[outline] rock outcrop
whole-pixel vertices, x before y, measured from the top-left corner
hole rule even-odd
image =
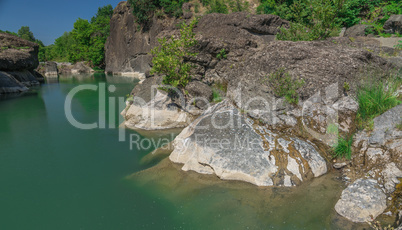
[[[358,24],[348,28],[347,28],[344,34],[344,37],[356,37],[365,36],[369,29],[373,29],[373,26],[369,25],[362,24]]]
[[[135,87],[131,93],[133,99],[127,102],[127,108],[121,113],[125,120],[125,126],[132,129],[155,130],[179,128],[184,128],[195,119],[192,114],[194,107],[185,103],[183,95],[175,100],[175,98],[168,95],[168,93],[159,89],[159,87],[162,83],[162,77],[153,77],[146,79]]]
[[[402,131],[397,125],[402,123],[402,104],[391,109],[374,119],[373,129],[360,131],[355,135],[353,145],[354,153],[351,164],[343,169],[344,177],[355,182],[345,189],[341,197],[336,206],[337,212],[343,216],[355,222],[360,222],[371,221],[384,211],[386,207],[386,198],[391,197],[397,184],[401,183],[400,178],[402,178]]]
[[[136,23],[128,2],[120,2],[116,7],[110,22],[110,34],[105,45],[105,56],[106,68],[104,72],[116,74],[124,74],[137,72],[144,73],[150,70],[151,56],[148,54],[152,48],[156,46],[157,42],[156,37],[161,31],[167,27],[163,21],[160,21],[156,18],[153,19],[153,26],[146,31],[142,31],[137,23]]]
[[[276,133],[265,126],[260,126],[233,106],[230,101],[226,100],[210,108],[179,134],[174,141],[174,150],[169,158],[174,162],[184,164],[183,171],[191,170],[205,174],[215,174],[222,179],[246,181],[261,186],[293,186],[313,177],[321,176],[327,172],[326,161],[319,154],[316,147],[310,142],[301,140],[295,137]]]
[[[350,168],[350,172],[346,174],[351,178],[366,178],[375,179],[385,192],[388,194],[392,193],[395,189],[395,185],[399,183],[398,178],[402,177],[402,131],[396,126],[402,122],[402,105],[393,108],[374,119],[374,125],[373,130],[364,130],[359,132],[355,136],[353,145],[357,154],[355,154],[352,160],[353,165]]]
[[[375,180],[365,180],[359,179],[352,184],[347,187],[342,193],[341,198],[335,206],[335,210],[341,215],[354,222],[371,222],[386,209],[386,196],[380,188]]]
[[[47,77],[52,76],[56,76],[58,75],[58,71],[57,64],[56,62],[43,62],[45,63],[40,63],[37,69],[38,72]]]
[[[240,180],[262,186],[293,186],[326,173],[328,151],[337,139],[339,134],[351,134],[355,129],[355,119],[358,105],[352,96],[361,80],[371,71],[384,73],[397,66],[378,55],[383,51],[394,55],[395,51],[392,47],[381,48],[381,52],[372,52],[365,46],[355,45],[351,39],[345,37],[329,39],[325,41],[301,42],[275,41],[274,38],[280,27],[287,27],[290,23],[273,15],[252,15],[245,13],[234,13],[229,15],[217,14],[209,14],[200,18],[194,30],[198,44],[193,51],[199,54],[194,57],[187,57],[185,61],[193,65],[192,80],[185,89],[187,94],[177,98],[158,89],[162,81],[162,76],[151,76],[146,73],[147,78],[132,91],[133,101],[129,102],[123,114],[127,126],[136,129],[160,129],[178,127],[186,127],[174,141],[174,149],[169,158],[174,162],[183,164],[182,169],[207,174],[214,174],[223,179],[232,180]],[[128,4],[123,2],[115,9],[111,24],[111,36],[106,43],[106,71],[111,73],[140,72],[147,73],[151,66],[150,50],[157,45],[157,39],[179,34],[176,25],[187,21],[182,19],[160,19],[153,17],[150,27],[140,31],[134,20]],[[292,78],[304,79],[305,84],[297,93],[300,99],[298,104],[289,104],[285,99],[276,96],[267,76],[278,71],[282,66]],[[218,104],[210,103],[218,85],[225,88],[219,92],[227,99]],[[392,175],[395,168],[390,164],[387,173]],[[218,56],[223,50],[226,54],[224,58]],[[345,163],[340,163],[340,168],[349,166]],[[380,187],[383,182],[377,182]]]
[[[86,74],[95,72],[93,69],[84,62],[78,62],[74,64],[68,63],[67,63],[46,62],[42,63],[38,66],[37,71],[46,76],[56,76],[60,73],[61,74]]]
[[[18,93],[23,92],[28,90],[28,88],[17,80],[17,79],[14,78],[14,76],[6,72],[0,71],[0,94],[5,93]]]
[[[144,73],[151,69],[151,57],[149,53],[151,49],[158,45],[157,39],[164,36],[169,36],[179,31],[177,25],[184,21],[180,19],[173,19],[167,18],[163,20],[154,17],[149,28],[142,29],[135,21],[128,2],[120,2],[114,10],[113,16],[110,24],[111,28],[110,35],[105,46],[106,73],[121,74],[129,72],[139,72]],[[273,40],[281,25],[288,25],[287,21],[281,19],[277,16],[271,15],[250,15],[246,13],[236,13],[231,15],[213,14],[205,15],[200,20],[195,31],[207,39],[200,42],[200,47],[208,46],[208,50],[216,55],[224,45],[222,40],[218,46],[212,41],[207,40],[213,36],[225,37],[225,40],[230,40],[236,43],[238,47],[245,48],[256,45],[252,40],[259,38],[259,40]],[[199,61],[206,62],[206,58],[211,59],[210,55]]]
[[[1,70],[0,94],[5,93],[16,93],[26,91],[29,86],[37,85],[43,80],[43,76],[34,70],[38,65],[38,46],[37,44],[20,38],[16,36],[4,33],[0,33],[0,72]]]
[[[383,27],[385,33],[390,33],[392,34],[397,33],[402,34],[402,15],[391,15],[391,16],[385,23]]]

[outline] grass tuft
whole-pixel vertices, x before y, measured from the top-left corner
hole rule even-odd
[[[402,82],[400,77],[394,77],[389,80],[385,82],[367,83],[360,87],[357,92],[357,101],[359,105],[359,109],[357,114],[358,124],[360,128],[370,128],[372,121],[376,116],[380,115],[386,111],[402,103],[401,99],[399,97],[397,92]]]
[[[338,139],[337,143],[333,146],[333,154],[334,158],[343,158],[343,157],[349,160],[351,159],[352,149],[353,139],[353,135],[348,137],[343,137],[339,136]]]
[[[300,79],[295,79],[287,72],[286,72],[284,68],[279,68],[278,70],[268,76],[268,82],[274,93],[276,97],[285,97],[285,100],[290,104],[298,104],[299,100],[299,96],[298,93],[299,91],[305,83],[303,79],[299,80]]]

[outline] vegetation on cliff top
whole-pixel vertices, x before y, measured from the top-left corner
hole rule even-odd
[[[40,60],[42,56],[43,58],[44,53],[44,49],[43,48],[45,47],[42,41],[38,39],[35,38],[33,33],[34,32],[30,31],[30,27],[26,26],[22,26],[18,31],[17,33],[9,31],[4,31],[0,30],[0,32],[7,33],[12,35],[17,36],[23,39],[33,42],[37,43],[39,46],[39,53],[38,55]],[[14,47],[16,48],[22,49],[25,47]],[[3,49],[5,49],[4,47]]]
[[[183,3],[190,1],[188,0],[134,0],[127,0],[130,4],[133,11],[133,14],[139,24],[146,25],[157,9],[162,9],[164,13],[169,15],[178,17],[182,15],[182,7]]]
[[[383,34],[382,27],[392,14],[402,14],[402,1],[398,0],[307,0],[261,0],[261,3],[257,9],[257,13],[274,14],[292,22],[291,26],[289,30],[282,30],[282,33],[277,38],[281,40],[316,40],[325,39],[339,32],[339,28],[343,26],[350,27],[356,24],[361,23],[372,25],[374,29],[368,32],[370,33],[388,36]]]

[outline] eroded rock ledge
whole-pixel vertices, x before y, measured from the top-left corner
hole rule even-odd
[[[4,33],[0,33],[0,94],[7,93],[20,93],[28,90],[28,87],[37,85],[44,80],[42,75],[34,70],[38,65],[38,46],[37,44],[20,38],[16,36]]]

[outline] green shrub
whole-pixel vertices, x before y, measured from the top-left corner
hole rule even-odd
[[[245,0],[201,0],[201,2],[204,6],[208,7],[208,9],[207,13],[220,13],[227,14],[230,12],[236,12],[249,11],[249,2]]]
[[[392,14],[402,14],[402,1],[398,0],[261,0],[261,4],[257,8],[257,13],[274,14],[279,16],[284,19],[288,20],[292,23],[296,23],[296,25],[291,25],[291,31],[286,33],[282,30],[281,40],[320,40],[332,36],[337,35],[341,26],[350,27],[364,20],[366,24],[372,25],[375,28],[367,32],[377,34],[381,36],[391,36],[388,34],[384,34],[382,29],[384,24]]]
[[[127,94],[126,97],[126,101],[132,102],[134,99],[134,95]]]
[[[292,18],[294,22],[290,24],[290,29],[281,28],[280,32],[277,36],[277,40],[285,40],[298,41],[303,40],[307,41],[316,40],[323,40],[339,33],[340,24],[334,20],[338,11],[341,7],[341,0],[311,0],[307,1],[296,1],[290,8],[292,13],[288,17]],[[307,6],[308,11],[304,10]]]
[[[153,56],[152,60],[153,66],[151,70],[151,74],[156,73],[165,75],[163,80],[163,84],[169,85],[183,89],[187,85],[191,79],[190,71],[192,67],[191,64],[184,62],[184,58],[190,56],[196,56],[197,54],[190,51],[193,46],[197,44],[193,30],[194,27],[198,21],[194,18],[189,25],[183,23],[181,27],[180,34],[178,38],[173,37],[173,36],[169,39],[164,38],[158,39],[159,45],[150,51]]]
[[[357,114],[358,124],[360,128],[372,128],[372,119],[397,105],[402,103],[402,101],[398,97],[397,92],[398,88],[402,85],[400,76],[391,76],[391,78],[384,82],[378,82],[378,81],[366,83],[359,88],[357,92],[357,101],[359,105],[358,113]]]
[[[339,136],[336,144],[332,146],[333,157],[336,158],[343,158],[343,157],[349,160],[351,159],[352,149],[353,140],[353,136],[345,137],[346,138]]]
[[[223,97],[222,97],[220,92],[218,91],[220,90],[213,89],[213,102],[221,102],[223,99]]]
[[[208,4],[209,8],[208,13],[218,13],[227,14],[229,11],[228,6],[226,5],[224,0],[212,0],[208,2]]]
[[[173,16],[178,17],[182,15],[182,7],[183,3],[190,1],[188,0],[128,0],[131,6],[133,13],[134,17],[135,17],[137,22],[143,26],[146,26],[154,14],[157,9],[163,9],[164,13]]]
[[[397,49],[402,49],[402,40],[398,41],[398,44],[394,46],[396,50]]]
[[[221,60],[222,59],[226,59],[227,57],[226,51],[224,48],[220,50],[216,57],[217,59]]]
[[[286,101],[291,104],[297,104],[299,100],[298,92],[299,90],[305,83],[303,79],[302,80],[294,79],[287,72],[286,73],[284,68],[280,68],[275,72],[273,73],[268,76],[268,83],[277,97],[285,97]]]
[[[249,2],[244,0],[226,0],[228,5],[231,12],[239,12],[248,11],[249,9]]]

